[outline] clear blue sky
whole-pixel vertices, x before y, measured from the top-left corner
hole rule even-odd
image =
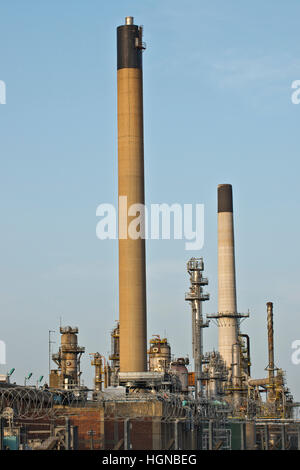
[[[116,28],[128,14],[145,27],[144,82],[146,194],[147,203],[205,203],[205,246],[199,253],[185,252],[184,241],[147,241],[148,334],[168,334],[175,356],[191,354],[191,314],[184,297],[188,282],[185,263],[190,256],[204,256],[212,301],[205,304],[205,312],[215,312],[217,308],[217,241],[216,188],[219,183],[232,183],[234,190],[238,303],[240,312],[250,309],[251,319],[243,322],[243,330],[251,335],[253,376],[264,376],[267,363],[266,301],[274,301],[276,365],[286,370],[291,391],[300,400],[300,367],[291,363],[291,342],[300,338],[299,290],[299,137],[300,107],[291,103],[291,82],[300,78],[299,2],[218,0],[201,1],[155,0],[134,1],[64,0],[1,1],[0,22],[0,78],[7,84],[7,104],[0,106],[1,199],[0,338],[7,342],[7,369],[15,366],[18,383],[31,370],[35,376],[48,373],[48,329],[58,329],[60,315],[64,323],[80,327],[79,341],[87,350],[82,363],[86,384],[91,385],[93,372],[87,353],[98,351],[106,355],[110,347],[109,332],[118,316],[117,267],[117,242],[96,239],[96,208],[101,202],[117,203],[116,67]],[[217,328],[212,325],[205,333],[205,350],[217,347]]]

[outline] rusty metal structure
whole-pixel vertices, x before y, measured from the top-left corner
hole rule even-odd
[[[103,362],[103,357],[100,353],[96,352],[98,353],[90,353],[91,359],[91,365],[95,367],[94,387],[95,392],[102,391],[103,381],[104,383],[103,375],[104,377]]]
[[[109,359],[111,362],[111,384],[113,385],[117,385],[118,383],[118,375],[120,371],[120,326],[118,321],[116,328],[115,326],[111,332],[111,353],[109,357]]]
[[[81,374],[80,367],[80,359],[86,348],[78,346],[77,333],[78,335],[78,327],[73,328],[69,326],[64,327],[60,327],[61,339],[61,345],[59,349],[59,352],[52,355],[52,360],[57,364],[58,368],[57,370],[51,370],[50,377],[50,388],[58,388],[70,390],[75,389],[80,387],[80,378]]]

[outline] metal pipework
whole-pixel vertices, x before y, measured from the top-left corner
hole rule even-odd
[[[273,318],[273,303],[269,302],[265,305],[267,305],[267,318],[268,340],[268,364],[269,378],[270,384],[274,378],[274,339]]]
[[[208,285],[208,279],[203,277],[202,273],[204,269],[203,258],[191,258],[187,264],[187,270],[190,276],[190,284],[191,282],[190,291],[185,296],[185,300],[190,301],[192,308],[192,331],[193,353],[195,373],[195,395],[196,399],[202,396],[202,369],[203,347],[203,328],[208,327],[209,322],[203,322],[202,305],[203,301],[209,300],[209,294],[203,293],[203,286]]]
[[[249,379],[247,382],[248,385],[252,387],[257,386],[268,386],[270,385],[270,381],[269,376],[268,378],[254,379]],[[284,380],[282,376],[281,375],[277,375],[275,378],[274,376],[273,385],[279,386],[283,386],[284,384]]]
[[[231,368],[232,358],[232,349],[234,344],[238,343],[238,337],[239,327],[238,318],[234,316],[237,314],[236,291],[235,264],[234,233],[232,191],[232,186],[229,184],[222,184],[218,186],[218,313],[219,351],[228,368]],[[239,370],[238,375],[241,375]]]
[[[235,407],[238,407],[240,403],[240,399],[241,381],[240,373],[241,369],[240,364],[241,352],[240,345],[241,344],[237,343],[232,346],[232,374],[233,396],[233,402]]]
[[[274,339],[273,316],[273,302],[267,302],[267,319],[268,341],[268,365],[266,370],[268,371],[269,380],[268,399],[271,400],[274,396],[275,382],[274,378],[275,374],[274,353]]]
[[[128,228],[132,218],[127,215],[127,209],[136,204],[144,205],[144,154],[143,131],[143,90],[142,67],[142,29],[133,24],[133,17],[126,17],[125,24],[117,28],[117,77],[118,99],[118,183],[119,205],[119,309],[120,331],[120,372],[143,372],[147,370],[146,314],[146,280],[145,257],[145,240],[142,233],[140,238],[136,239],[129,238]],[[126,214],[124,218],[120,209],[122,195],[122,201],[126,201]],[[144,213],[140,213],[141,233],[145,226]]]
[[[247,357],[246,355],[247,363],[247,374],[250,378],[251,374],[251,362],[250,345],[250,340],[249,335],[245,334],[239,334],[239,337],[244,338],[246,338],[247,352]]]
[[[60,327],[61,339],[61,345],[57,354],[53,354],[52,357],[53,361],[57,364],[60,372],[59,375],[59,387],[68,389],[80,386],[80,378],[81,374],[80,367],[80,358],[85,351],[85,347],[79,347],[77,337],[78,331],[78,327],[72,328],[70,325],[65,327]],[[50,384],[51,382],[51,376],[50,378]]]
[[[91,361],[91,365],[95,367],[95,372],[94,383],[95,391],[102,391],[102,387],[103,379],[102,380],[103,372],[103,359],[101,354],[97,352],[98,353],[91,353],[90,355],[92,360]]]
[[[248,385],[253,387],[258,386],[267,386],[269,383],[269,379],[267,378],[263,378],[259,379],[250,379],[247,381]]]

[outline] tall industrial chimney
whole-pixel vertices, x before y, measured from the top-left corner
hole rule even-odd
[[[267,318],[268,340],[268,365],[267,367],[269,379],[269,386],[267,396],[268,400],[272,400],[274,396],[274,391],[275,385],[274,381],[275,377],[275,369],[276,371],[274,360],[274,339],[273,316],[273,302],[267,302]]]
[[[219,351],[228,368],[234,363],[233,357],[234,345],[238,344],[238,324],[236,300],[235,260],[234,245],[233,203],[232,200],[232,186],[229,184],[223,184],[218,186],[218,315]]]
[[[118,183],[119,205],[119,309],[120,331],[120,372],[143,372],[147,370],[146,314],[146,283],[145,260],[145,238],[129,239],[128,228],[132,218],[122,213],[122,209],[126,208],[126,196],[128,209],[134,204],[144,204],[144,156],[143,133],[143,92],[142,59],[143,46],[142,39],[142,28],[135,25],[132,17],[125,17],[125,25],[117,27],[117,76],[118,98]],[[141,217],[143,227],[144,212]]]

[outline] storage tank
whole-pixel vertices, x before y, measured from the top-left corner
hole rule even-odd
[[[182,392],[188,392],[188,370],[186,366],[187,363],[188,365],[188,360],[184,358],[178,358],[177,360],[172,362],[170,366],[170,370],[171,374],[177,375],[181,384],[181,388]]]
[[[161,338],[158,334],[156,337],[150,340],[150,349],[148,350],[149,362],[149,370],[156,372],[165,372],[168,370],[171,360],[171,348],[166,338]]]

